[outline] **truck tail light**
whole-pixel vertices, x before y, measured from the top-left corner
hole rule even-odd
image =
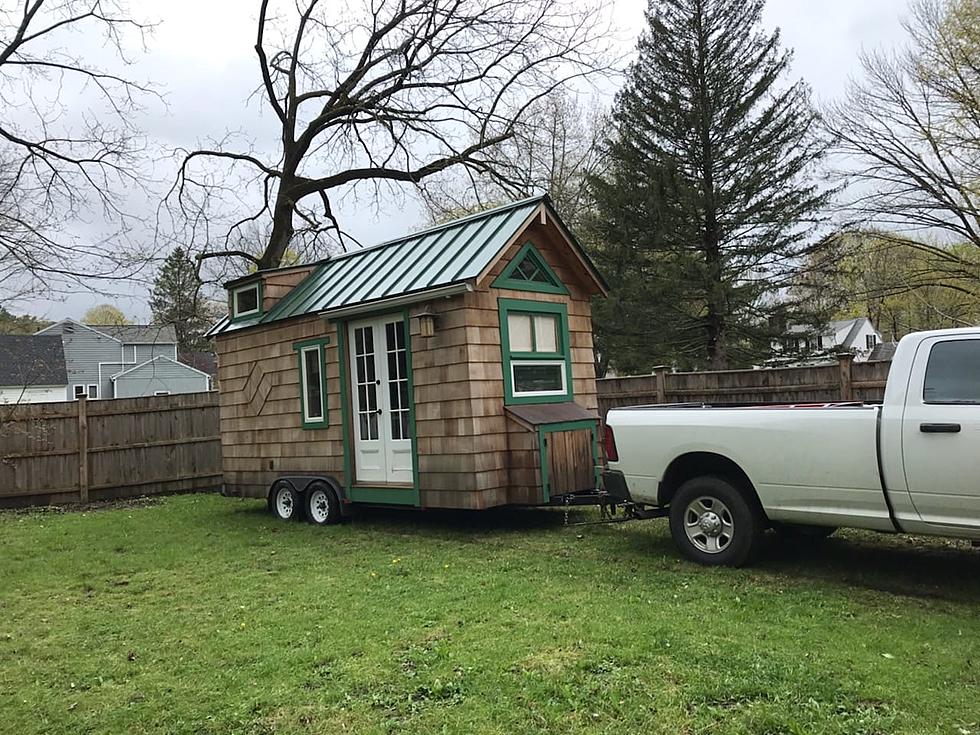
[[[608,425],[604,425],[604,443],[605,453],[607,461],[611,461],[615,462],[619,461],[618,451],[616,446],[614,434],[612,428]]]

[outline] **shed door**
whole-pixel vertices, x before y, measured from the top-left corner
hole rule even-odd
[[[412,447],[410,435],[410,416],[405,328],[404,319],[388,317],[379,319],[352,323],[349,328],[352,402],[354,409],[355,478],[358,483],[412,483]]]
[[[595,489],[595,475],[593,449],[593,437],[591,429],[559,431],[546,433],[546,447],[548,474],[548,495],[552,497],[569,493]]]

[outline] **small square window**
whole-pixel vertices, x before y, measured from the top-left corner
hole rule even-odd
[[[87,395],[89,399],[98,399],[98,384],[88,384],[88,391]]]
[[[86,386],[82,384],[77,384],[73,386],[73,393],[76,400],[86,395]]]
[[[233,317],[241,317],[260,313],[261,309],[260,296],[260,285],[257,283],[234,290],[233,293]]]

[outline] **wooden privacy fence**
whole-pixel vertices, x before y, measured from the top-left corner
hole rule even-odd
[[[52,504],[216,488],[221,484],[221,456],[217,392],[107,400],[0,406],[0,507]]]
[[[671,372],[664,367],[649,375],[598,379],[599,405],[602,417],[609,408],[630,405],[700,402],[716,405],[754,403],[814,403],[840,401],[882,401],[890,362],[854,362],[852,355],[841,355],[836,363],[815,366],[699,372]]]

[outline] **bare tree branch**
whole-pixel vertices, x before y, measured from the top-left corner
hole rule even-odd
[[[851,83],[846,100],[829,109],[825,121],[846,161],[843,172],[852,181],[850,211],[856,225],[894,230],[914,239],[943,232],[948,242],[968,242],[980,247],[980,76],[980,44],[965,42],[977,29],[959,19],[955,11],[964,0],[915,0],[906,26],[913,44],[897,54],[871,53],[862,58],[865,79]],[[942,257],[953,257],[948,250]]]
[[[122,64],[126,64],[126,40],[133,36],[141,46],[152,25],[132,19],[117,0],[27,0],[18,8],[0,8],[0,120],[0,282],[3,292],[0,300],[9,300],[43,288],[49,292],[69,286],[93,287],[96,281],[127,278],[144,266],[145,258],[127,246],[127,237],[135,222],[122,203],[129,192],[143,188],[143,179],[135,171],[145,145],[132,122],[142,100],[159,96],[153,86],[127,78],[122,72],[98,67],[64,49],[72,48],[71,33],[82,33],[91,38],[101,37]],[[74,226],[81,217],[91,224],[95,216],[108,232],[98,237],[81,235]],[[58,93],[50,105],[38,91],[51,83]],[[71,95],[81,101],[69,106],[64,102]]]
[[[260,268],[277,266],[289,249],[315,258],[353,242],[337,219],[338,200],[362,187],[418,187],[423,180],[454,167],[503,178],[493,152],[513,135],[529,107],[570,81],[607,73],[614,63],[602,43],[607,30],[598,11],[567,0],[358,0],[342,9],[314,0],[273,7],[275,0],[261,0],[255,46],[259,66],[260,92],[280,123],[279,141],[267,141],[247,152],[224,145],[185,153],[168,200],[173,210],[215,241],[232,241],[253,224],[269,223],[267,238],[261,244]],[[242,188],[248,186],[256,205],[246,213],[241,212]],[[209,168],[217,162],[229,165],[226,177]],[[223,218],[219,209],[235,213]],[[220,225],[224,234],[210,232]],[[241,185],[229,183],[237,175]]]

